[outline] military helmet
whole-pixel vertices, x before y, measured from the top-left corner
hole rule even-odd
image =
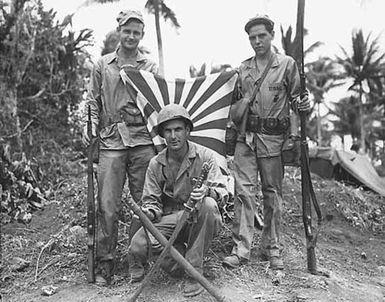
[[[160,111],[157,118],[157,132],[162,138],[163,136],[163,126],[165,122],[177,119],[182,119],[186,122],[190,129],[191,131],[193,128],[193,124],[190,116],[186,108],[181,105],[177,104],[168,104],[160,110]]]

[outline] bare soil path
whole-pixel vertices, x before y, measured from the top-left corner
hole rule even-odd
[[[284,254],[285,268],[282,273],[272,273],[268,268],[268,264],[257,257],[256,252],[260,238],[260,231],[255,232],[255,244],[250,263],[234,270],[223,268],[220,260],[230,251],[231,245],[229,224],[225,225],[220,235],[214,242],[205,262],[205,275],[230,301],[237,302],[274,301],[356,301],[375,302],[385,301],[385,200],[377,195],[348,187],[332,181],[324,181],[315,177],[314,183],[319,203],[326,218],[318,239],[318,243],[316,251],[319,269],[328,273],[328,277],[310,275],[306,269],[306,252],[301,210],[300,182],[295,175],[299,172],[291,170],[285,177],[284,195],[285,199],[282,232],[282,237],[285,247]],[[86,282],[85,209],[84,201],[85,191],[85,178],[79,179],[74,178],[67,181],[56,194],[56,200],[46,205],[44,210],[35,213],[31,223],[27,225],[13,223],[2,226],[1,247],[2,245],[0,301],[45,301],[66,302],[127,301],[138,285],[128,283],[125,256],[127,249],[127,221],[122,217],[118,250],[118,265],[114,283],[109,287],[100,287]],[[196,297],[187,299],[182,296],[183,280],[171,278],[162,272],[157,272],[137,301],[156,302],[179,302],[186,301],[197,302],[216,301],[206,292]]]

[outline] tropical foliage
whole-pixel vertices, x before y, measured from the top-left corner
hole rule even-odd
[[[163,47],[163,43],[161,35],[161,31],[159,17],[160,13],[162,15],[165,21],[170,20],[172,25],[177,29],[181,27],[178,21],[174,12],[165,4],[163,0],[147,0],[145,7],[149,12],[154,14],[155,18],[156,31],[157,35],[158,48],[159,62],[159,71],[161,75],[164,75],[165,68],[164,63]]]
[[[281,41],[282,47],[286,55],[288,55],[294,58],[300,64],[299,59],[300,61],[301,55],[301,50],[299,47],[299,41],[300,37],[296,30],[296,34],[293,38],[292,36],[293,34],[292,30],[293,31],[291,26],[289,26],[286,32],[282,26],[280,27],[281,33]],[[304,55],[305,57],[311,53],[317,48],[321,46],[324,42],[317,41],[304,50]],[[308,33],[307,29],[304,29],[304,35],[305,37]]]
[[[315,119],[314,117],[316,135],[312,138],[317,141],[318,146],[322,146],[324,143],[328,143],[328,141],[323,141],[323,131],[325,122],[327,118],[327,113],[322,118],[321,113],[321,106],[324,106],[323,103],[326,93],[330,90],[343,84],[339,79],[336,73],[336,63],[329,58],[325,57],[321,57],[316,61],[306,64],[306,80],[307,87],[312,94],[314,100],[314,104],[315,110],[312,111],[315,113]],[[315,132],[314,131],[310,131],[311,135]]]
[[[10,0],[0,3],[0,160],[0,198],[2,202],[1,212],[5,212],[17,219],[28,221],[28,208],[42,206],[41,202],[44,198],[43,186],[61,183],[70,169],[67,165],[68,156],[77,156],[76,152],[81,154],[80,135],[81,124],[77,114],[84,93],[89,72],[87,67],[88,57],[85,47],[91,43],[92,31],[87,28],[75,33],[71,29],[71,15],[60,22],[56,20],[56,13],[52,10],[45,10],[40,0]]]
[[[39,201],[44,199],[44,189],[39,187],[46,181],[60,186],[70,168],[68,158],[83,158],[83,147],[80,143],[81,122],[78,114],[80,105],[83,99],[90,71],[90,59],[85,47],[92,45],[92,31],[86,28],[75,33],[72,29],[72,14],[57,22],[56,11],[44,9],[40,0],[6,0],[0,2],[0,162],[0,195],[4,204],[9,205],[5,212],[28,219],[25,200],[35,207],[39,207]],[[360,141],[362,151],[369,149],[371,158],[380,159],[385,168],[385,149],[377,143],[385,140],[385,55],[379,44],[379,36],[373,39],[371,34],[365,35],[361,29],[352,33],[352,49],[348,50],[341,47],[342,54],[334,59],[322,57],[305,65],[307,84],[315,109],[308,124],[308,135],[322,146],[328,146],[332,133],[341,136],[350,135],[354,141]],[[177,28],[181,27],[174,13],[162,0],[142,1],[148,11],[155,14],[158,38],[159,55],[162,56],[162,44],[160,32],[159,16],[169,21]],[[299,38],[297,25],[295,37],[291,26],[285,31],[281,26],[283,50],[298,61],[300,57],[298,45]],[[190,76],[194,77],[210,73],[224,71],[232,68],[227,64],[209,67],[204,64],[199,67],[190,66]],[[105,38],[102,54],[113,51],[118,43],[116,32],[112,31]],[[348,90],[342,100],[326,100],[330,91],[343,84],[348,84]],[[317,41],[305,50],[305,57],[322,43]],[[88,0],[85,4],[110,2],[114,0]]]
[[[33,153],[44,146],[43,141],[51,139],[59,143],[69,144],[74,136],[75,126],[71,119],[82,98],[89,69],[85,68],[87,56],[83,48],[91,43],[91,30],[85,29],[77,33],[66,31],[68,24],[54,21],[56,13],[51,10],[45,11],[40,1],[27,1],[15,0],[10,3],[12,8],[10,14],[3,10],[3,14],[5,21],[0,27],[2,33],[5,38],[2,42],[0,50],[0,73],[2,114],[0,131],[3,138],[12,143],[14,148],[21,152],[29,151]]]
[[[385,54],[380,48],[378,38],[371,39],[371,34],[365,36],[362,30],[353,31],[352,38],[352,51],[350,52],[341,47],[343,53],[342,57],[337,56],[337,61],[343,68],[343,72],[341,76],[345,77],[353,82],[349,88],[358,99],[358,118],[360,125],[360,133],[361,151],[366,152],[365,140],[366,138],[366,127],[365,122],[371,114],[373,109],[384,111],[383,83],[382,79],[385,75],[384,69],[385,67]]]
[[[285,32],[282,26],[280,26],[281,34],[281,39],[282,47],[286,55],[288,55],[294,58],[300,67],[302,63],[302,55],[305,57],[315,49],[321,45],[322,45],[322,42],[316,42],[307,49],[303,51],[305,52],[302,54],[302,50],[300,47],[300,39],[305,38],[300,36],[299,24],[297,24],[295,37],[292,37],[293,34],[291,25]],[[297,115],[291,114],[291,133],[294,135],[298,135],[299,127],[299,121]],[[307,33],[307,29],[303,29],[304,37]],[[309,126],[307,130],[312,130]]]

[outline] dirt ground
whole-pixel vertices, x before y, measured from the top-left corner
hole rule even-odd
[[[268,263],[261,261],[256,254],[261,232],[256,230],[253,252],[250,263],[232,271],[221,266],[221,259],[231,250],[230,224],[226,222],[220,235],[215,240],[205,261],[204,274],[228,301],[237,302],[280,301],[385,301],[385,199],[375,194],[341,184],[334,181],[327,181],[313,176],[314,187],[325,219],[319,235],[316,251],[318,269],[327,275],[317,276],[307,273],[305,240],[302,219],[299,169],[289,168],[285,176],[282,239],[285,247],[284,252],[285,270],[280,273],[273,273],[268,268]],[[1,226],[1,301],[55,301],[59,302],[126,301],[139,285],[128,283],[125,255],[127,251],[127,233],[129,221],[122,215],[117,259],[117,270],[114,282],[110,287],[101,287],[87,283],[85,212],[86,175],[66,179],[53,193],[51,200],[42,211],[35,212],[29,225],[14,223]],[[174,279],[162,272],[157,272],[138,300],[149,302],[216,301],[207,291],[196,297],[187,299],[182,296],[183,279]]]

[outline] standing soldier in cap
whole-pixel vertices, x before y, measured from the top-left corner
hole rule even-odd
[[[226,267],[234,268],[249,260],[254,230],[254,219],[258,172],[261,180],[263,199],[263,209],[264,225],[261,238],[260,255],[270,262],[270,268],[274,270],[283,269],[283,262],[281,256],[281,244],[279,239],[282,198],[282,184],[284,173],[282,158],[282,146],[289,127],[289,114],[290,106],[297,114],[298,111],[307,112],[311,109],[307,95],[300,97],[300,80],[298,68],[293,58],[282,54],[277,54],[273,52],[271,43],[274,37],[274,23],[267,15],[258,15],[248,21],[244,27],[255,55],[241,63],[239,70],[239,99],[231,107],[231,118],[238,126],[239,133],[234,156],[235,190],[235,214],[232,231],[234,244],[231,254],[222,261]]]
[[[121,40],[117,50],[100,58],[94,67],[91,77],[86,106],[91,108],[92,130],[94,138],[98,134],[100,142],[100,150],[97,174],[98,178],[98,224],[96,240],[97,248],[96,259],[97,257],[96,280],[98,284],[110,284],[113,273],[114,261],[118,235],[118,215],[121,208],[121,202],[122,190],[127,176],[131,195],[136,202],[140,201],[142,193],[145,173],[150,160],[155,154],[155,150],[141,114],[135,103],[132,92],[130,95],[119,74],[121,68],[129,66],[135,69],[141,69],[157,73],[157,66],[139,51],[138,46],[144,35],[144,22],[141,12],[128,10],[120,12],[117,18],[118,24],[117,31]],[[85,128],[83,139],[86,145],[90,144],[90,139]]]
[[[189,141],[189,135],[194,126],[187,111],[183,106],[175,104],[169,104],[160,111],[157,122],[157,128],[159,135],[166,139],[167,147],[150,161],[146,175],[142,199],[142,208],[144,212],[166,238],[170,238],[183,212],[184,205],[190,198],[197,203],[196,208],[193,212],[193,218],[181,231],[175,242],[175,246],[196,269],[202,273],[203,259],[212,240],[221,226],[221,215],[219,211],[218,204],[227,200],[228,194],[226,187],[226,180],[216,162],[213,151]],[[132,282],[137,282],[143,279],[145,272],[145,266],[148,260],[148,251],[157,254],[164,248],[150,235],[148,239],[143,228],[134,235],[129,248],[129,269]],[[198,295],[203,289],[201,285],[191,278],[187,278],[183,294],[187,297]],[[208,162],[211,166],[208,174],[207,183],[198,188],[193,188],[193,182],[199,175],[204,162]],[[170,274],[175,275],[183,272],[177,263],[170,258],[166,259],[160,266]]]

